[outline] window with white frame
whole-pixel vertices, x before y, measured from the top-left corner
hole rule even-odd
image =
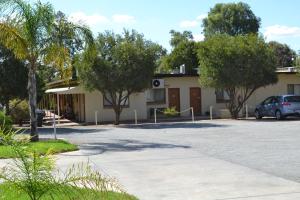
[[[107,108],[111,108],[112,106],[112,99],[111,95],[107,94],[106,95],[106,99],[103,94],[103,106]],[[127,98],[123,98],[121,102],[121,106],[124,107],[129,107],[129,97]],[[118,100],[118,94],[116,94],[117,98]],[[125,97],[125,94],[123,94],[123,97]]]
[[[300,84],[288,84],[287,87],[287,93],[291,95],[300,95]]]
[[[216,98],[216,102],[219,103],[224,103],[229,101],[230,99],[228,93],[222,89],[217,89],[215,90]]]
[[[160,88],[158,89],[151,89],[147,90],[146,95],[147,93],[147,103],[153,104],[157,103],[155,104],[162,104],[166,102],[166,92],[165,88]]]

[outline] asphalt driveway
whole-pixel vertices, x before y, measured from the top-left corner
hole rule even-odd
[[[293,120],[277,121],[269,119],[258,122],[254,120],[240,121],[225,120],[201,121],[194,123],[167,123],[158,125],[150,124],[136,126],[124,125],[118,128],[111,126],[95,126],[64,128],[58,129],[58,135],[80,145],[80,151],[59,155],[58,164],[62,169],[76,162],[86,162],[87,160],[103,173],[117,178],[127,191],[145,200],[228,200],[232,199],[267,200],[300,200],[300,120]],[[42,137],[52,137],[50,129],[42,129]]]

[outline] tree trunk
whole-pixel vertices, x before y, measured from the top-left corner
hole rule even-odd
[[[239,111],[238,113],[235,109],[234,111],[231,111],[231,118],[234,119],[238,119],[238,115]]]
[[[121,112],[117,111],[115,113],[115,125],[119,125],[120,119],[120,113]]]
[[[28,76],[28,87],[29,99],[30,117],[30,122],[31,132],[30,134],[32,143],[33,142],[38,141],[39,139],[37,131],[37,124],[36,107],[37,103],[36,100],[37,96],[36,83],[36,76],[34,68],[34,66],[30,66]]]
[[[121,110],[119,106],[114,106],[114,109],[113,107],[115,114],[115,123],[113,124],[118,125],[119,125],[120,121],[120,118]]]

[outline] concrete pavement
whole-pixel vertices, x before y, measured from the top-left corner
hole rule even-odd
[[[194,124],[190,123],[166,123],[158,125],[149,124],[138,126],[124,125],[118,128],[111,126],[97,126],[62,128],[58,130],[58,135],[80,145],[80,151],[60,154],[57,161],[60,168],[65,168],[76,162],[90,162],[98,170],[107,175],[117,178],[127,191],[143,200],[229,200],[233,199],[266,200],[300,200],[300,121],[296,120],[275,121],[270,119],[257,122],[256,120],[239,121],[226,120],[200,121]],[[42,129],[42,137],[51,137],[51,129]]]

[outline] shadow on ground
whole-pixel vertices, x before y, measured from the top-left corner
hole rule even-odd
[[[65,128],[58,127],[56,130],[58,135],[78,134],[85,134],[101,132],[107,131],[107,129],[103,129],[85,128],[80,127],[68,128],[63,127]],[[53,134],[53,128],[38,128],[39,135],[40,134]],[[26,130],[25,133],[30,133],[30,130]]]
[[[228,125],[221,124],[207,123],[188,123],[177,122],[173,123],[166,123],[150,124],[128,125],[121,125],[118,127],[123,128],[142,129],[162,129],[179,128],[183,128],[188,129],[188,128],[192,129],[201,128],[208,128],[223,127],[227,127]]]
[[[277,120],[276,118],[272,117],[266,117],[258,120],[254,118],[246,119],[240,119],[238,120],[244,121],[259,122],[284,122],[296,121],[300,121],[300,118],[298,117],[287,117],[281,120]]]
[[[91,143],[80,145],[80,156],[84,155],[85,156],[90,156],[95,155],[112,152],[124,152],[141,151],[147,149],[171,149],[178,148],[187,149],[192,147],[185,145],[168,144],[164,143],[159,143],[143,142],[136,140],[116,140],[116,142],[106,143]],[[73,154],[75,153],[72,153],[73,156],[78,156]]]

